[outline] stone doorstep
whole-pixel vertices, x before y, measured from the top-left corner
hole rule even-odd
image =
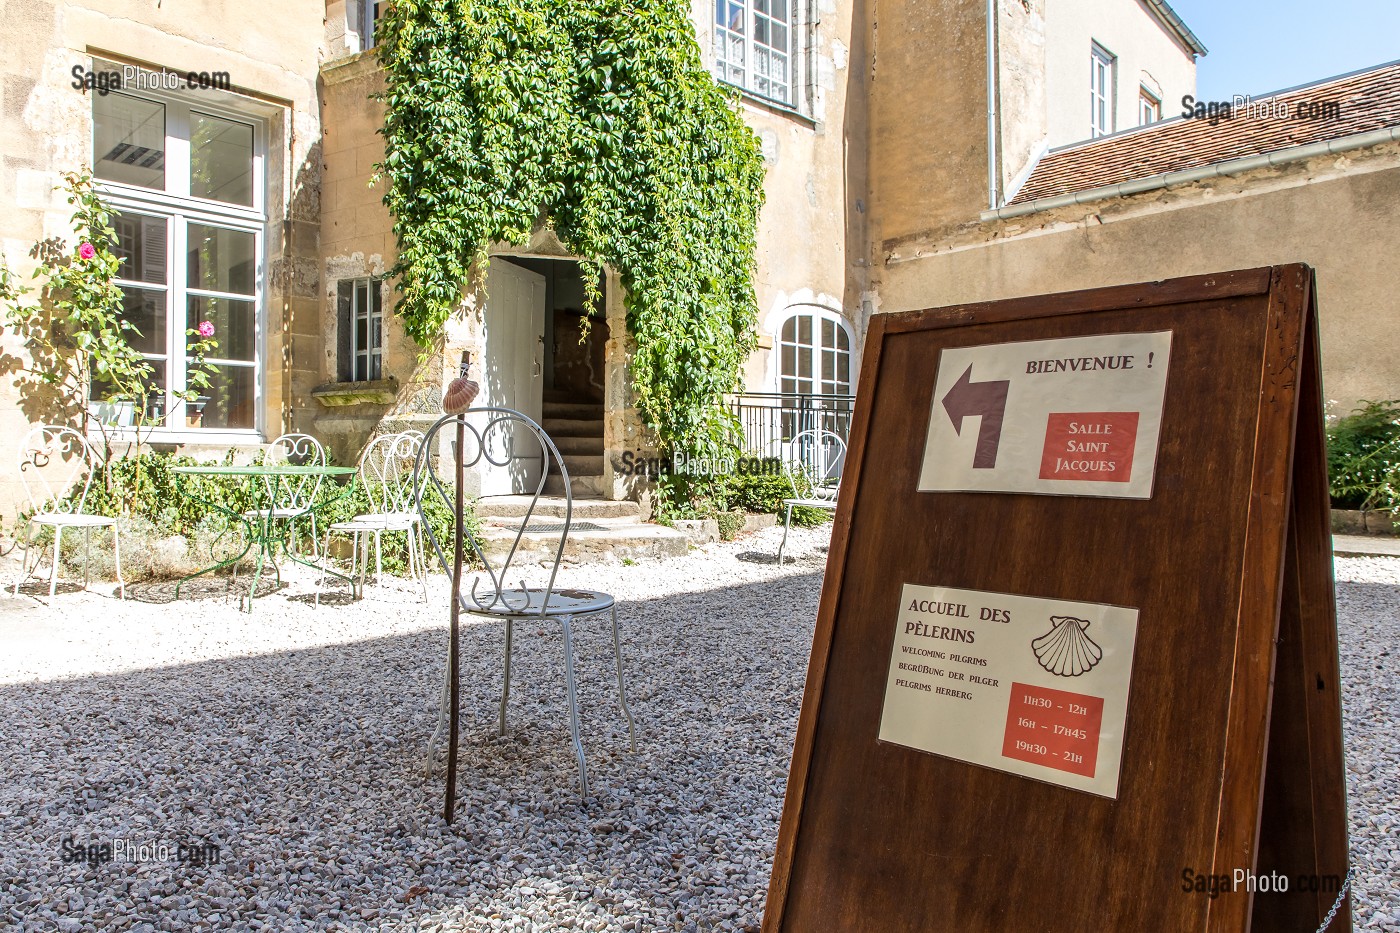
[[[639,503],[628,500],[584,499],[574,498],[572,516],[576,521],[606,518],[627,518],[640,522],[641,509]],[[515,495],[485,497],[476,501],[476,512],[484,521],[487,517],[506,518],[517,518],[525,515],[532,501],[532,496]],[[566,510],[566,500],[562,497],[540,496],[533,513],[535,519],[553,518],[562,519]]]
[[[599,559],[608,553],[619,558],[628,557],[659,558],[684,555],[689,552],[690,540],[679,531],[665,526],[639,522],[636,517],[595,517],[581,518],[575,513],[575,522],[585,522],[595,527],[588,529],[571,529],[565,545],[564,558],[565,562],[586,562]],[[482,546],[489,555],[503,555],[515,540],[519,526],[519,517],[490,516],[482,518]],[[520,550],[545,560],[550,558],[559,541],[559,531],[527,532],[520,538]],[[543,516],[537,511],[530,523],[549,523],[552,516]]]

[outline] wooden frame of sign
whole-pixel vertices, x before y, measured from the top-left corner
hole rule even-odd
[[[1348,863],[1344,769],[1318,341],[1311,269],[1290,265],[1177,280],[874,317],[869,334],[763,927],[764,933],[980,933],[1126,931],[1313,933],[1334,902]],[[1138,432],[1159,435],[1126,455],[1147,492],[1104,494],[1068,483],[1069,494],[957,490],[989,473],[933,481],[920,473],[961,456],[990,464],[987,443],[1016,427],[1004,384],[976,378],[1010,344],[1114,335],[1138,350],[1170,331],[1165,389],[1130,413]],[[1124,675],[1087,733],[1063,726],[1064,709],[1045,720],[1016,715],[1008,704],[1076,696],[1109,667]],[[1029,659],[1036,677],[1067,692],[1016,683],[1001,719],[972,713],[992,708],[994,670]],[[999,637],[1017,627],[996,616],[1056,605],[1035,600],[1075,600],[1063,614],[1026,622],[1025,631],[1042,636],[1002,659]],[[999,438],[1004,465],[1043,453]],[[1015,739],[1053,724],[1068,745]],[[971,446],[933,451],[932,438],[945,429]],[[1055,413],[1038,415],[1049,464]],[[905,667],[895,649],[908,643],[911,656],[939,660]],[[1022,371],[1071,370],[1078,364],[1031,362]],[[1344,902],[1329,930],[1350,930],[1349,906]],[[1133,377],[1143,375],[1142,353],[1124,353]],[[1064,637],[1083,662],[1053,655]],[[1010,482],[1041,483],[1054,464]],[[947,732],[948,710],[970,711]],[[1064,765],[1087,748],[1095,763]],[[1097,407],[1122,407],[1106,392]]]

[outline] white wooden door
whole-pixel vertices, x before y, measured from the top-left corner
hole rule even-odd
[[[542,415],[544,374],[545,277],[498,257],[491,263],[487,280],[487,299],[485,309],[485,350],[482,362],[482,392],[476,404],[515,409],[538,422]],[[514,448],[506,451],[502,432],[492,432],[491,462],[483,463],[481,495],[534,493],[543,466],[538,444],[517,428],[514,432]]]

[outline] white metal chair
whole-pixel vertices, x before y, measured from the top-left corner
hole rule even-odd
[[[370,442],[361,455],[356,481],[362,484],[370,499],[371,511],[334,524],[327,530],[325,547],[328,554],[330,534],[346,534],[352,536],[352,562],[349,577],[354,578],[358,569],[361,592],[366,578],[371,536],[374,542],[377,579],[383,575],[382,536],[387,532],[405,533],[408,568],[411,577],[421,582],[425,601],[427,597],[427,575],[419,513],[415,506],[413,487],[413,471],[423,440],[422,432],[408,432],[381,435]]]
[[[289,546],[295,550],[297,546],[296,524],[298,519],[309,516],[313,556],[319,556],[318,537],[314,505],[324,476],[316,475],[290,479],[270,477],[267,480],[268,508],[244,513],[244,518],[269,524],[285,521],[288,525]],[[312,436],[299,433],[288,433],[275,438],[264,452],[263,465],[326,466],[327,458],[323,446]]]
[[[778,563],[782,565],[793,511],[797,507],[815,508],[836,511],[840,479],[846,456],[846,444],[840,436],[830,431],[819,429],[812,429],[793,436],[785,463],[785,468],[794,496],[784,499],[783,504],[786,508],[783,537],[778,554]]]
[[[124,598],[124,581],[121,576],[119,538],[115,518],[86,514],[84,510],[97,459],[95,452],[85,438],[73,428],[62,426],[42,426],[31,430],[20,447],[18,468],[31,508],[28,525],[21,542],[23,548],[21,577],[14,584],[14,594],[18,595],[20,585],[38,568],[43,553],[37,554],[33,568],[29,568],[29,552],[40,527],[53,528],[53,549],[49,586],[50,599],[56,594],[60,559],[61,536],[64,528],[77,528],[85,532],[84,587],[89,583],[91,529],[111,527],[113,536],[115,570],[120,596]]]
[[[469,592],[463,592],[467,580],[452,594],[463,614],[504,621],[505,637],[503,688],[498,717],[498,733],[504,735],[509,693],[513,629],[515,621],[557,622],[562,629],[570,730],[584,796],[589,790],[588,774],[580,734],[574,665],[573,624],[578,617],[606,613],[610,615],[620,704],[628,725],[631,751],[636,751],[635,723],[627,702],[615,600],[610,594],[588,590],[556,588],[556,579],[572,520],[572,496],[568,473],[558,448],[534,420],[511,409],[485,407],[443,417],[427,433],[415,470],[416,498],[421,511],[433,496],[452,510],[454,498],[432,467],[429,454],[439,433],[462,425],[463,449],[452,448],[458,471],[487,463],[505,467],[500,458],[543,463],[530,505],[507,552],[493,558],[464,524],[463,535],[466,552],[475,555],[485,572],[473,574]],[[560,535],[549,568],[548,582],[545,586],[509,585],[507,580],[552,468],[561,476],[565,508],[562,523],[551,518],[547,533]],[[438,741],[448,723],[450,686],[453,678],[450,654],[437,727],[429,742],[426,770],[431,773]],[[439,541],[424,514],[424,526],[444,569],[453,577],[453,529],[449,529],[449,541]]]

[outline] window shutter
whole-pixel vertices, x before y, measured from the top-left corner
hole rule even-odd
[[[353,323],[351,319],[352,297],[354,284],[352,280],[342,280],[337,283],[337,315],[336,322],[337,344],[337,377],[339,381],[353,381],[354,362],[351,350],[351,336]]]

